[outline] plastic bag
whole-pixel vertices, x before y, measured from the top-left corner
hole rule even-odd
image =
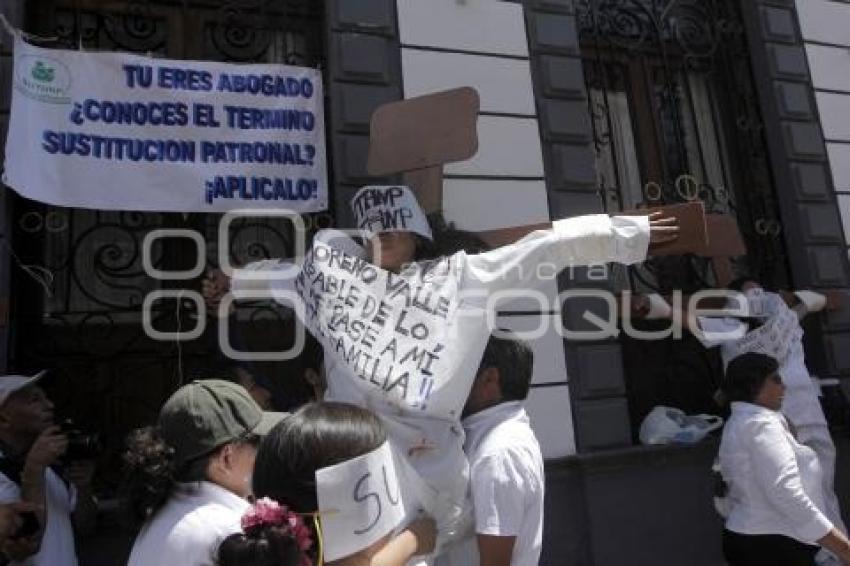
[[[720,428],[723,424],[723,419],[717,416],[704,414],[689,416],[679,409],[661,406],[656,406],[647,416],[642,423],[640,428],[639,437],[642,443],[650,445],[663,444],[691,444],[699,441],[712,431]]]

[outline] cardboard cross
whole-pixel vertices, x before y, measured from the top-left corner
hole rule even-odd
[[[381,105],[372,115],[370,127],[370,143],[367,170],[370,175],[379,176],[402,174],[406,184],[412,188],[426,214],[441,211],[443,206],[443,166],[448,163],[466,160],[474,156],[478,148],[477,123],[480,101],[477,91],[469,86]],[[708,231],[707,219],[701,201],[623,213],[640,214],[660,210],[678,218],[682,232],[676,241],[653,250],[653,255],[671,255],[707,252],[711,246]],[[532,231],[551,227],[551,222],[533,225],[509,227],[481,233],[481,237],[492,247],[511,243]]]
[[[469,86],[381,105],[372,115],[370,127],[370,143],[367,170],[370,175],[378,176],[402,174],[406,184],[412,188],[426,214],[442,210],[442,198],[443,166],[448,163],[467,160],[476,154],[478,148],[477,123],[480,101],[477,91]]]
[[[473,87],[463,87],[386,104],[376,110],[371,119],[370,143],[367,169],[370,175],[379,176],[402,174],[405,183],[413,189],[425,213],[440,212],[443,207],[443,165],[466,160],[474,156],[478,150],[477,122],[480,105],[479,95]],[[693,202],[625,212],[621,214],[640,214],[660,210],[679,219],[681,232],[678,240],[653,250],[653,255],[675,255],[689,253],[711,258],[718,286],[726,286],[734,277],[730,258],[747,254],[735,217],[729,215],[705,214],[703,202]],[[492,248],[514,242],[532,231],[551,227],[551,222],[531,225],[509,227],[478,233]],[[831,310],[841,303],[836,292],[827,292]]]

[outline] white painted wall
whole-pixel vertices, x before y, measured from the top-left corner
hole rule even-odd
[[[452,50],[524,57],[528,57],[528,45],[522,7],[519,3],[500,2],[495,0],[425,0],[397,0],[400,32],[402,44],[409,46],[433,47]]]
[[[846,237],[850,238],[850,3],[834,0],[797,0],[796,4],[813,82],[818,109],[827,145],[827,149]]]
[[[470,160],[445,167],[444,212],[448,220],[467,230],[480,231],[547,221],[549,217],[541,144],[528,57],[528,42],[521,4],[493,0],[397,0],[405,97],[412,97],[462,86],[472,86],[480,93],[482,113],[478,124],[479,152]],[[547,331],[531,342],[535,357],[532,391],[526,405],[545,457],[554,458],[575,453],[575,446],[568,384],[562,340],[554,329],[555,315],[499,316],[498,326],[519,331],[533,330],[544,319]],[[554,298],[557,290],[550,280],[539,289]],[[527,309],[528,304],[512,305],[514,312]]]
[[[407,97],[416,96],[437,90],[443,90],[464,86],[471,86],[477,89],[481,98],[481,111],[534,116],[535,112],[530,66],[528,60],[508,58],[496,56],[438,52],[419,49],[405,48],[402,52],[402,65],[406,72],[404,88]]]

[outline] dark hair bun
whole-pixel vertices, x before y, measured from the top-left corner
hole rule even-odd
[[[176,484],[176,467],[173,448],[168,445],[155,427],[148,427],[131,432],[127,441],[127,450],[123,456],[126,469],[126,477],[124,486],[127,503],[131,517],[137,521],[143,522],[161,508],[170,496]]]
[[[223,540],[218,549],[218,565],[223,566],[301,566],[305,563],[305,557],[299,549],[296,539],[287,531],[281,527],[271,526],[251,529],[249,533],[237,533],[229,536]]]

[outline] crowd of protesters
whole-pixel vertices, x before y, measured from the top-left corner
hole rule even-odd
[[[382,396],[383,390],[365,386],[349,359],[332,350],[318,326],[305,325],[316,336],[308,341],[304,375],[315,400],[289,413],[273,412],[273,383],[246,364],[234,364],[215,379],[199,379],[181,387],[163,404],[156,424],[132,433],[127,443],[124,495],[127,511],[139,527],[128,564],[249,565],[303,566],[324,563],[323,547],[341,534],[322,528],[317,473],[358,459],[389,445],[398,463],[439,496],[376,542],[328,564],[534,566],[541,557],[545,484],[543,458],[524,406],[535,365],[530,347],[511,333],[482,325],[489,318],[479,303],[467,301],[445,317],[447,326],[464,324],[464,342],[454,347],[455,360],[442,367],[444,388],[431,396],[432,413]],[[708,348],[719,344],[726,368],[720,394],[732,410],[720,445],[719,466],[725,485],[723,551],[730,565],[802,565],[829,562],[850,564],[850,548],[833,488],[835,452],[812,380],[803,363],[799,318],[824,306],[816,294],[802,292],[792,305],[750,280],[736,286],[748,308],[746,316],[719,318],[680,316]],[[318,233],[313,245],[333,248],[342,256],[362,260],[416,288],[435,284],[445,293],[473,289],[489,294],[510,286],[530,285],[515,267],[547,261],[561,267],[611,261],[642,262],[655,246],[677,238],[678,227],[671,218],[589,216],[559,221],[506,247],[490,250],[472,235],[443,228],[437,238],[408,188],[393,187],[410,216],[403,228],[385,226],[387,200],[358,193],[356,214],[365,218],[362,242],[337,232]],[[9,563],[39,565],[76,564],[75,535],[93,529],[96,508],[91,489],[93,465],[84,459],[68,459],[68,434],[57,425],[39,375],[0,377],[0,549]],[[203,293],[212,312],[227,292],[264,288],[271,298],[307,296],[303,288],[293,295],[297,278],[251,277],[259,272],[285,271],[285,262],[272,260],[246,266],[231,279],[216,271],[203,282]],[[649,298],[652,316],[673,317],[672,309],[660,297]]]

